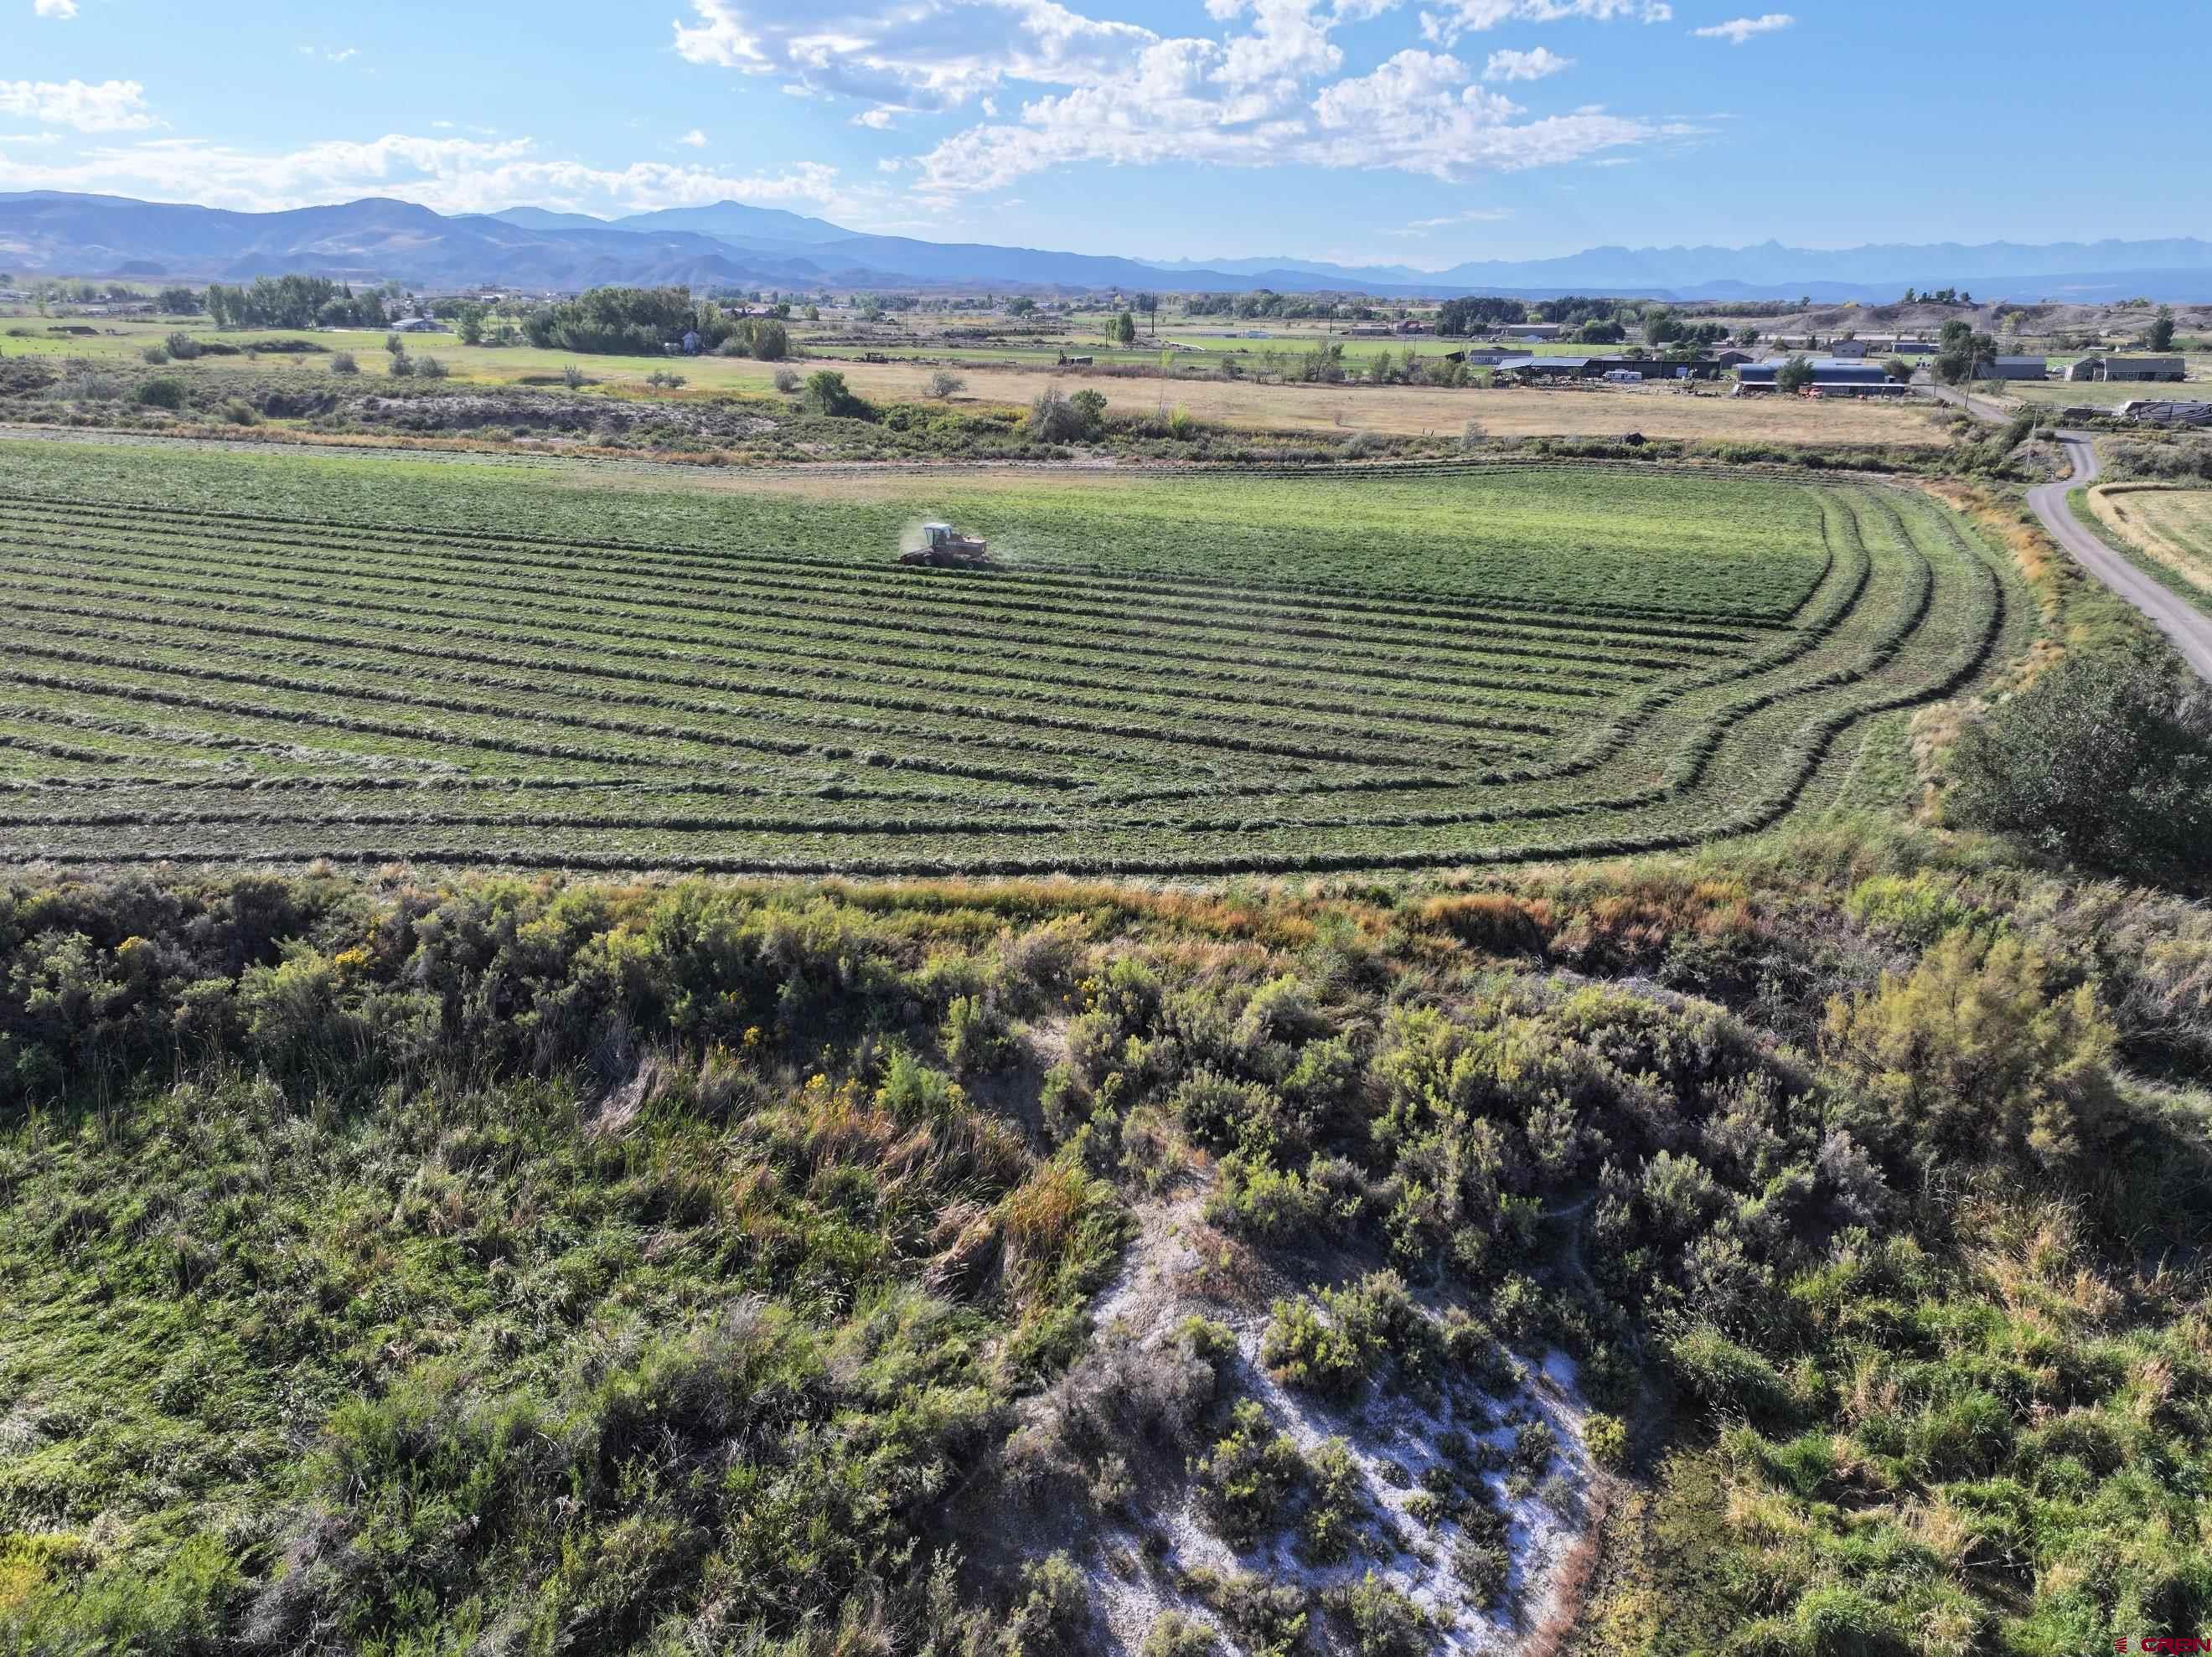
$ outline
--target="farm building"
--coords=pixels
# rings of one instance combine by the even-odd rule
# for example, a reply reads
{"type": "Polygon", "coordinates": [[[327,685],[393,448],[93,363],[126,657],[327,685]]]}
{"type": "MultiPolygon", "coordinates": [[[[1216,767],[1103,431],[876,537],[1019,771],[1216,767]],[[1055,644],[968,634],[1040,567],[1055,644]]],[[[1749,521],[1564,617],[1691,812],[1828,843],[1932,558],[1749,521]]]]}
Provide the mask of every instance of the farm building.
{"type": "Polygon", "coordinates": [[[1394,330],[1390,325],[1376,323],[1358,323],[1347,325],[1342,331],[1346,337],[1388,337],[1393,335],[1394,330]]]}
{"type": "Polygon", "coordinates": [[[1558,339],[1565,329],[1563,325],[1545,323],[1528,323],[1502,325],[1492,330],[1493,337],[1538,341],[1553,341],[1558,339]]]}
{"type": "MultiPolygon", "coordinates": [[[[1813,376],[1812,389],[1831,395],[1885,395],[1900,389],[1880,364],[1829,357],[1808,360],[1813,376]]],[[[1772,390],[1788,358],[1741,365],[1735,370],[1741,389],[1752,391],[1772,390]]]]}
{"type": "Polygon", "coordinates": [[[1829,349],[1831,356],[1837,359],[1862,359],[1867,356],[1871,348],[1869,342],[1855,339],[1840,339],[1832,343],[1829,349]]]}
{"type": "Polygon", "coordinates": [[[2033,355],[1999,355],[1982,365],[1978,378],[2002,380],[2041,380],[2048,378],[2048,366],[2046,358],[2033,355]]]}
{"type": "Polygon", "coordinates": [[[398,319],[390,325],[390,331],[402,333],[449,332],[446,325],[433,319],[416,317],[398,319]]]}
{"type": "Polygon", "coordinates": [[[1720,371],[1719,364],[1705,359],[1682,361],[1614,355],[1561,355],[1513,360],[1502,365],[1531,380],[1554,382],[1572,379],[1601,379],[1616,373],[1634,373],[1647,380],[1714,378],[1720,371]]]}
{"type": "Polygon", "coordinates": [[[2199,427],[2212,426],[2212,402],[2152,399],[2130,399],[2113,410],[2113,418],[2139,423],[2199,427]]]}
{"type": "Polygon", "coordinates": [[[1508,359],[1502,367],[1508,367],[1532,381],[1553,381],[1580,379],[1596,359],[1589,356],[1560,355],[1508,359]]]}
{"type": "Polygon", "coordinates": [[[2186,376],[2185,359],[2178,355],[2145,356],[2087,355],[2069,367],[2065,376],[2069,380],[2183,381],[2186,376]]]}

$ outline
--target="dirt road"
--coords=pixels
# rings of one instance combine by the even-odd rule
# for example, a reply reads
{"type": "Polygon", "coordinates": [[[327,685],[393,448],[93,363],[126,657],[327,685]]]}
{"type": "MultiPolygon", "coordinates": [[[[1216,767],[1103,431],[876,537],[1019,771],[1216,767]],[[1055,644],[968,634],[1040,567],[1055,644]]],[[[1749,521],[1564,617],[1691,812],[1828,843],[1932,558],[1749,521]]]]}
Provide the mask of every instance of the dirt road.
{"type": "Polygon", "coordinates": [[[2028,491],[2028,502],[2050,534],[2094,576],[2142,613],[2165,634],[2197,675],[2212,683],[2212,618],[2112,549],[2097,534],[2076,520],[2067,501],[2069,491],[2095,481],[2098,465],[2089,438],[2079,433],[2060,432],[2074,472],[2070,478],[2039,486],[2028,491]]]}
{"type": "Polygon", "coordinates": [[[1970,392],[1934,382],[1931,376],[1928,388],[1938,400],[1962,409],[1977,418],[1996,424],[2004,424],[2018,410],[1986,398],[1975,397],[1970,392]]]}

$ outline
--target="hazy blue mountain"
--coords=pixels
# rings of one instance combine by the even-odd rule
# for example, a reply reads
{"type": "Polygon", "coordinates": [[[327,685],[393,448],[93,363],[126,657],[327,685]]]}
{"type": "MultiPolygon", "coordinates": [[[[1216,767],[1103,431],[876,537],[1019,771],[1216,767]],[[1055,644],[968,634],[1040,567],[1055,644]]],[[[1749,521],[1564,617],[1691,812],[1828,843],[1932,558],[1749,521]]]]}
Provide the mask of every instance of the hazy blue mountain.
{"type": "Polygon", "coordinates": [[[580,229],[592,230],[613,228],[611,222],[578,213],[556,211],[531,206],[517,206],[485,215],[525,228],[541,230],[580,229]]]}
{"type": "Polygon", "coordinates": [[[1772,241],[1748,247],[1597,248],[1559,258],[1527,261],[1473,261],[1436,273],[1431,280],[1456,285],[1618,288],[1656,286],[1677,289],[1729,282],[1786,297],[1790,284],[1843,284],[1881,289],[1966,285],[1972,290],[2051,282],[2053,273],[2101,274],[2130,271],[2212,270],[2212,242],[2186,238],[2166,240],[2027,245],[2013,244],[1871,245],[1838,250],[1794,249],[1772,241]]]}
{"type": "Polygon", "coordinates": [[[710,205],[671,209],[630,215],[614,222],[618,228],[633,230],[684,230],[727,239],[762,240],[782,243],[829,243],[852,237],[855,233],[825,221],[775,209],[757,208],[727,200],[710,205]]]}
{"type": "Polygon", "coordinates": [[[1403,264],[1356,266],[1282,256],[1266,256],[1231,259],[1205,259],[1182,258],[1150,261],[1155,267],[1170,271],[1185,271],[1202,269],[1242,275],[1287,272],[1328,278],[1342,285],[1365,280],[1404,284],[1436,280],[1432,274],[1403,264]]]}
{"type": "Polygon", "coordinates": [[[1811,298],[1824,302],[1895,300],[1905,288],[1964,287],[1982,299],[2191,300],[2212,297],[2212,243],[2201,240],[1868,246],[1840,250],[1607,247],[1543,261],[1473,261],[1428,276],[1399,264],[1354,268],[1289,258],[1159,263],[1036,249],[855,234],[823,220],[730,202],[607,221],[523,206],[493,215],[446,216],[415,203],[381,197],[262,215],[64,191],[0,193],[0,270],[94,276],[125,273],[228,281],[297,270],[359,281],[394,277],[423,286],[495,285],[564,290],[605,283],[678,283],[794,288],[976,286],[1042,289],[1361,291],[1388,298],[1487,292],[1537,297],[1566,291],[1686,299],[1811,298]]]}
{"type": "Polygon", "coordinates": [[[295,271],[362,282],[393,277],[417,284],[453,286],[484,283],[543,289],[565,289],[608,283],[807,286],[830,281],[887,283],[894,273],[849,268],[849,262],[750,253],[692,231],[630,231],[592,221],[592,228],[541,228],[493,215],[445,216],[416,204],[380,198],[264,215],[53,191],[0,194],[0,269],[94,276],[117,272],[126,261],[151,264],[167,276],[233,281],[295,271]]]}

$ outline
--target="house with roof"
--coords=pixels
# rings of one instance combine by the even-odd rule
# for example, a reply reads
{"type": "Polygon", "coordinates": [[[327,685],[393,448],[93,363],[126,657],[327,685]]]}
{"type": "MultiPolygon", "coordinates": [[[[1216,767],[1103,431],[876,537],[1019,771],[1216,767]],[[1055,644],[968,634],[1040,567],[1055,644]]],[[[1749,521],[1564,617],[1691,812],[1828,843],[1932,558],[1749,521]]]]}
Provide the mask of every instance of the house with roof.
{"type": "Polygon", "coordinates": [[[2065,378],[2070,381],[2110,380],[2179,382],[2186,379],[2186,361],[2180,355],[2127,356],[2114,355],[2094,355],[2082,357],[2068,367],[2065,378]]]}

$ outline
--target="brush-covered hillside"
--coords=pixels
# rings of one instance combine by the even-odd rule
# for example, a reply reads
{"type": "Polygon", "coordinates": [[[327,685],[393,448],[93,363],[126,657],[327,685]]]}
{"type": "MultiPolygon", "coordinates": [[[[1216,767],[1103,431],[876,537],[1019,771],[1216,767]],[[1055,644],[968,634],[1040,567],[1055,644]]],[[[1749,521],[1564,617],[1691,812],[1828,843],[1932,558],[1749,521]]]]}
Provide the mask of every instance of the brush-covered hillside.
{"type": "Polygon", "coordinates": [[[2075,1654],[2212,1624],[2212,1330],[2202,1251],[2211,1212],[2212,914],[2154,890],[2040,871],[1978,840],[1842,828],[1723,855],[1391,886],[1280,883],[1196,895],[1060,883],[879,886],[305,877],[14,883],[0,892],[0,1647],[15,1653],[1222,1653],[2075,1654]]]}

